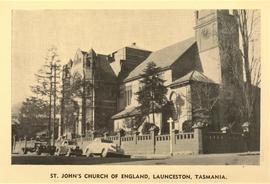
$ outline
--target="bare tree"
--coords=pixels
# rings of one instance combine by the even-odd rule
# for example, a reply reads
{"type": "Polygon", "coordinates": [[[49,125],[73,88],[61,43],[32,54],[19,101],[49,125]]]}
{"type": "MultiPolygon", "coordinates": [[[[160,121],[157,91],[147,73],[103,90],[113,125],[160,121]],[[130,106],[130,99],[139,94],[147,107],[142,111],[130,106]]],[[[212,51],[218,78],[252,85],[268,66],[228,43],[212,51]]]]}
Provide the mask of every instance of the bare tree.
{"type": "Polygon", "coordinates": [[[236,18],[238,24],[238,28],[240,33],[240,46],[241,44],[240,50],[238,49],[243,61],[244,75],[244,81],[240,77],[242,76],[237,73],[238,70],[233,66],[233,63],[230,63],[231,70],[233,71],[233,76],[237,85],[238,90],[240,90],[239,94],[241,99],[239,109],[243,121],[247,121],[251,123],[255,120],[255,112],[258,107],[259,103],[260,93],[259,86],[260,88],[261,75],[260,48],[260,42],[259,38],[260,30],[260,14],[259,10],[234,10],[233,13],[236,18]]]}
{"type": "Polygon", "coordinates": [[[259,39],[256,38],[260,32],[260,15],[258,10],[234,10],[233,13],[234,19],[225,16],[220,18],[225,18],[221,22],[222,29],[219,35],[219,45],[221,61],[222,75],[223,80],[219,92],[219,106],[220,104],[222,126],[227,126],[232,128],[235,124],[239,128],[242,123],[246,121],[251,122],[255,121],[256,111],[258,107],[260,95],[259,85],[260,87],[260,58],[258,49],[259,45],[259,39]]]}
{"type": "Polygon", "coordinates": [[[260,15],[258,10],[247,10],[243,9],[241,10],[234,10],[233,13],[237,20],[240,33],[240,37],[242,44],[240,52],[244,62],[245,76],[247,83],[248,87],[253,84],[254,85],[259,85],[260,81],[260,57],[256,57],[254,51],[254,46],[255,48],[254,42],[256,38],[256,28],[258,29],[260,25],[260,15]]]}
{"type": "Polygon", "coordinates": [[[59,84],[60,84],[59,80],[60,76],[61,68],[59,57],[57,53],[57,48],[53,47],[52,47],[48,49],[45,57],[45,61],[44,65],[40,68],[37,74],[35,74],[37,83],[31,87],[32,92],[36,95],[37,98],[43,101],[49,106],[48,110],[49,110],[48,114],[49,118],[48,126],[48,130],[49,138],[51,135],[51,127],[53,134],[52,132],[53,145],[54,143],[55,131],[56,119],[56,115],[59,110],[59,107],[58,98],[60,94],[60,88],[59,84]],[[52,123],[52,115],[53,117],[53,126],[51,125],[52,123]]]}

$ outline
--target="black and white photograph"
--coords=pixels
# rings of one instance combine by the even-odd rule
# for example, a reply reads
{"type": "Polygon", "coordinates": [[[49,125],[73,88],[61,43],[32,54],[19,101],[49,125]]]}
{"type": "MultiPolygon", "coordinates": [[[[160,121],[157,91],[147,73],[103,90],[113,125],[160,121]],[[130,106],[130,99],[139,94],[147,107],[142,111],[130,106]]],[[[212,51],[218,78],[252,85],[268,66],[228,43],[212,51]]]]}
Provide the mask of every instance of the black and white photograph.
{"type": "Polygon", "coordinates": [[[190,165],[260,165],[260,151],[261,51],[261,11],[257,9],[184,9],[140,10],[136,9],[120,10],[107,9],[87,10],[18,10],[12,10],[11,43],[11,165],[18,165],[190,165]]]}
{"type": "Polygon", "coordinates": [[[244,2],[235,0],[234,2],[178,1],[163,2],[145,1],[136,2],[102,1],[51,1],[34,2],[0,1],[0,56],[1,60],[0,75],[0,100],[1,104],[0,143],[0,183],[168,183],[270,183],[270,158],[269,129],[270,89],[269,60],[270,26],[267,20],[270,13],[270,5],[266,2],[244,2]]]}

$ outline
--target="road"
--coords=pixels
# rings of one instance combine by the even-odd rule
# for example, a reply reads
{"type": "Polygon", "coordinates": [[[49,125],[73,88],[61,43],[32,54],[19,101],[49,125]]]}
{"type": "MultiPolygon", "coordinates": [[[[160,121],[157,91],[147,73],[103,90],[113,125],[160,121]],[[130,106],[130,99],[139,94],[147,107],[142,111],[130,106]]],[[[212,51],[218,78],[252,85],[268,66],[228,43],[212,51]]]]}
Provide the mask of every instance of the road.
{"type": "Polygon", "coordinates": [[[53,156],[43,155],[39,156],[35,155],[13,155],[12,158],[12,164],[21,164],[46,165],[84,165],[103,164],[108,164],[125,162],[134,161],[140,161],[144,160],[139,158],[138,159],[124,158],[109,158],[91,157],[89,158],[81,156],[82,157],[76,157],[70,156],[72,157],[58,156],[53,156]]]}
{"type": "Polygon", "coordinates": [[[26,164],[35,165],[91,165],[104,164],[109,165],[113,164],[120,165],[259,165],[260,158],[258,153],[248,153],[250,154],[242,153],[232,153],[228,154],[218,154],[196,155],[178,155],[171,157],[157,157],[154,155],[147,158],[143,156],[137,156],[129,158],[128,157],[124,158],[105,158],[95,157],[91,158],[83,157],[63,157],[43,155],[39,156],[33,155],[12,155],[12,164],[19,164],[28,165],[26,164]]]}

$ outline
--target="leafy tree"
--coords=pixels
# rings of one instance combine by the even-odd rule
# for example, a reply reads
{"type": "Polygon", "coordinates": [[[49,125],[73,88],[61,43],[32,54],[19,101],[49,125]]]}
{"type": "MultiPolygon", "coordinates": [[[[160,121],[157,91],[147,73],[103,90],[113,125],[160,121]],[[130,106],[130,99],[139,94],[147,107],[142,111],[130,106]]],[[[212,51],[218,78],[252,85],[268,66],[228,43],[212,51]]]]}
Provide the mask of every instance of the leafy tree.
{"type": "Polygon", "coordinates": [[[47,126],[48,117],[47,114],[48,108],[48,104],[44,101],[36,97],[29,97],[23,102],[19,112],[18,118],[21,124],[20,125],[21,128],[18,132],[18,136],[21,137],[27,136],[28,137],[35,137],[36,132],[43,131],[47,126]]]}
{"type": "Polygon", "coordinates": [[[193,130],[193,128],[192,128],[194,124],[192,120],[187,120],[183,122],[182,128],[183,132],[192,132],[193,130]]]}
{"type": "Polygon", "coordinates": [[[217,112],[217,107],[220,97],[219,92],[219,86],[215,84],[211,83],[203,82],[192,82],[191,85],[191,94],[190,96],[191,100],[189,100],[192,105],[192,119],[193,124],[201,123],[201,124],[205,126],[209,126],[209,128],[218,129],[220,128],[218,127],[213,127],[215,126],[214,122],[218,120],[216,116],[217,112]]]}
{"type": "Polygon", "coordinates": [[[143,117],[139,115],[135,115],[134,117],[129,117],[125,118],[125,121],[124,128],[130,130],[129,133],[136,132],[142,123],[143,122],[145,121],[145,117],[143,117]]]}
{"type": "Polygon", "coordinates": [[[167,101],[166,95],[167,91],[167,89],[164,85],[165,80],[161,79],[160,74],[161,68],[157,67],[155,63],[153,62],[149,62],[143,74],[140,75],[141,79],[142,78],[141,82],[142,86],[140,90],[136,93],[138,95],[138,99],[137,99],[140,105],[139,105],[138,109],[140,110],[141,114],[142,117],[146,117],[150,118],[150,114],[152,113],[153,117],[153,123],[155,123],[155,119],[154,114],[155,113],[159,110],[160,112],[161,107],[165,105],[167,101]]]}
{"type": "Polygon", "coordinates": [[[186,102],[191,105],[190,113],[192,114],[192,120],[186,120],[183,124],[183,128],[182,126],[183,131],[191,131],[193,125],[200,124],[211,129],[215,129],[216,130],[220,128],[216,126],[218,125],[213,123],[217,121],[218,121],[217,110],[218,112],[218,104],[221,97],[220,94],[220,88],[218,84],[208,82],[190,81],[190,90],[191,91],[186,94],[180,93],[180,96],[185,98],[186,102]]]}
{"type": "Polygon", "coordinates": [[[154,131],[156,135],[159,131],[160,130],[158,126],[157,126],[153,123],[149,123],[147,122],[143,124],[142,130],[142,134],[149,134],[151,130],[155,130],[154,131]]]}

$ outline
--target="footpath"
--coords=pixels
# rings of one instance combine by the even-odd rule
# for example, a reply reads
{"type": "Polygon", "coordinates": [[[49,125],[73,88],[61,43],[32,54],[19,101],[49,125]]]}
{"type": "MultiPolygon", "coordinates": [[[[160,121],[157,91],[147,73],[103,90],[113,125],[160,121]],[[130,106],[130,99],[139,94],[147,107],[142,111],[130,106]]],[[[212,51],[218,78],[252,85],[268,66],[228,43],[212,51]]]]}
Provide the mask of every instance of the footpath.
{"type": "Polygon", "coordinates": [[[260,155],[260,152],[258,151],[253,151],[251,152],[232,153],[223,153],[217,154],[219,153],[213,154],[189,154],[183,153],[185,154],[177,153],[171,156],[170,154],[137,154],[131,155],[131,158],[142,159],[167,159],[172,158],[170,159],[179,158],[206,158],[221,157],[238,156],[245,156],[260,155]]]}

